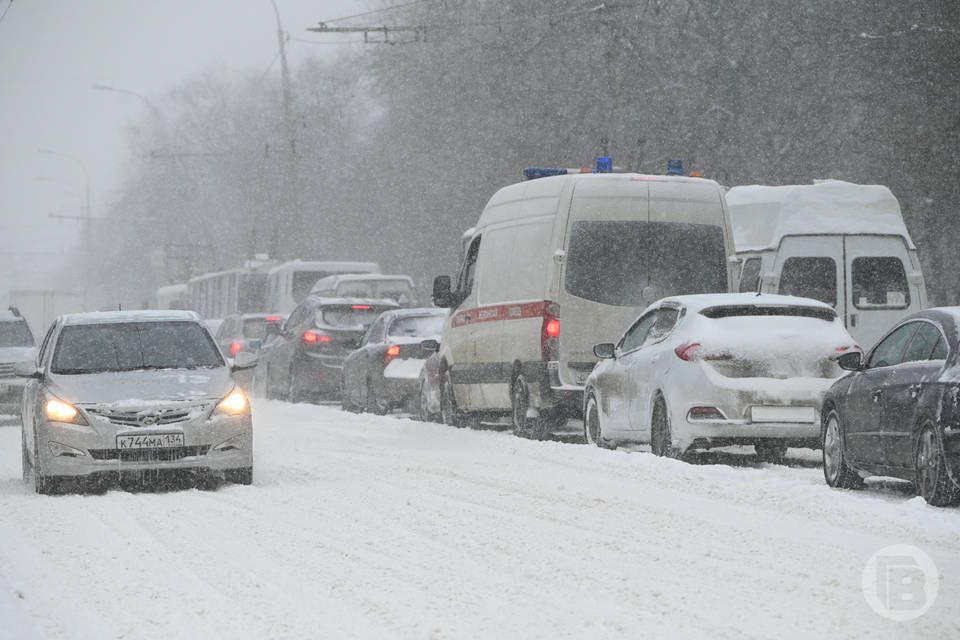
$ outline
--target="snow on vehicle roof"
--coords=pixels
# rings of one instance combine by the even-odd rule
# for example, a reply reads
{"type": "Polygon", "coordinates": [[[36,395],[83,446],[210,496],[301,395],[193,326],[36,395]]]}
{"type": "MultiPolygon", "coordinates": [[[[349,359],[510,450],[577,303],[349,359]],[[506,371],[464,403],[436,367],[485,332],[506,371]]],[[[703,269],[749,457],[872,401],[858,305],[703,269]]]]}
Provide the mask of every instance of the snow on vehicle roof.
{"type": "Polygon", "coordinates": [[[834,310],[829,304],[810,298],[775,294],[739,293],[719,293],[715,294],[698,294],[671,296],[660,300],[652,304],[649,308],[659,307],[666,302],[675,302],[681,304],[691,311],[696,312],[707,308],[719,306],[742,306],[746,305],[761,306],[800,306],[820,308],[834,310]]]}
{"type": "Polygon", "coordinates": [[[354,271],[361,272],[379,272],[380,269],[378,263],[368,262],[328,261],[311,261],[293,260],[276,266],[270,269],[269,274],[288,271],[335,271],[347,273],[354,271]]]}
{"type": "Polygon", "coordinates": [[[684,196],[700,200],[721,201],[720,185],[712,180],[703,178],[629,173],[584,173],[553,176],[524,181],[500,188],[491,198],[478,221],[477,228],[518,217],[556,216],[558,200],[562,193],[571,183],[575,185],[577,196],[596,197],[624,197],[623,191],[633,186],[638,187],[632,195],[640,191],[641,185],[662,184],[666,188],[682,191],[684,196]],[[518,201],[525,201],[518,215],[516,208],[510,208],[508,215],[501,214],[501,206],[518,201]]]}
{"type": "Polygon", "coordinates": [[[790,235],[830,234],[870,234],[894,235],[903,237],[910,249],[916,249],[904,223],[898,201],[888,188],[882,185],[862,185],[836,180],[827,180],[810,185],[765,186],[755,185],[733,187],[726,192],[726,200],[733,225],[735,245],[738,252],[764,250],[778,247],[783,237],[790,235]]]}
{"type": "Polygon", "coordinates": [[[327,297],[314,294],[308,298],[311,300],[325,306],[330,305],[362,305],[398,307],[398,302],[392,299],[382,298],[341,297],[327,297]]]}
{"type": "Polygon", "coordinates": [[[184,283],[176,284],[165,285],[158,288],[155,293],[158,295],[177,294],[185,293],[188,289],[188,285],[184,283]]]}
{"type": "Polygon", "coordinates": [[[441,316],[446,314],[448,310],[432,307],[425,307],[421,308],[406,308],[391,310],[383,313],[388,313],[394,317],[399,318],[423,316],[441,316]]]}
{"type": "Polygon", "coordinates": [[[194,311],[170,310],[135,310],[131,311],[89,312],[69,314],[62,316],[64,325],[96,324],[108,323],[152,321],[192,321],[201,322],[199,317],[194,311]]]}

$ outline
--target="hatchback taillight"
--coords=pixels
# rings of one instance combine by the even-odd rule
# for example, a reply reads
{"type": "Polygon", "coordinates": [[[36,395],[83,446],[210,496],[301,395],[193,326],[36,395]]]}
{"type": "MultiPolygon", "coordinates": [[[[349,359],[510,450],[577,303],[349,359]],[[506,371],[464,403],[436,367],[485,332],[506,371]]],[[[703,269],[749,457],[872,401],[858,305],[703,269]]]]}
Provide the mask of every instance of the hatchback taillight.
{"type": "Polygon", "coordinates": [[[304,331],[301,337],[303,342],[307,344],[325,343],[329,343],[331,340],[330,336],[313,331],[304,331]]]}
{"type": "Polygon", "coordinates": [[[674,350],[678,358],[685,361],[690,361],[694,360],[698,357],[700,345],[699,343],[685,343],[676,347],[674,350]]]}
{"type": "Polygon", "coordinates": [[[231,356],[236,356],[237,353],[242,350],[243,345],[239,342],[235,341],[230,344],[230,350],[231,356]]]}
{"type": "Polygon", "coordinates": [[[399,345],[391,345],[386,351],[384,357],[384,363],[385,365],[400,355],[401,349],[399,345]]]}

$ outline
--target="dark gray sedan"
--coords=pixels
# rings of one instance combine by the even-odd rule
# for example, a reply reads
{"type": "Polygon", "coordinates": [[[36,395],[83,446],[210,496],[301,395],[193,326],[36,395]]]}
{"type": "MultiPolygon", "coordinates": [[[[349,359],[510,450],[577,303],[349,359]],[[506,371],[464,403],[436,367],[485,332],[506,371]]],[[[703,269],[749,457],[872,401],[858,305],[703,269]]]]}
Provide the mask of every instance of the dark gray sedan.
{"type": "Polygon", "coordinates": [[[342,406],[347,411],[368,411],[381,414],[405,405],[413,413],[419,390],[420,374],[425,359],[435,351],[441,333],[446,310],[433,308],[387,310],[370,327],[357,348],[344,362],[342,373],[342,406]]]}
{"type": "Polygon", "coordinates": [[[914,482],[917,491],[930,505],[943,506],[955,504],[960,500],[960,360],[958,356],[958,330],[960,326],[960,307],[927,309],[908,316],[892,329],[862,359],[859,353],[850,353],[839,358],[840,366],[852,372],[835,382],[826,395],[822,413],[822,439],[825,480],[831,487],[860,488],[866,476],[890,476],[914,482]]]}

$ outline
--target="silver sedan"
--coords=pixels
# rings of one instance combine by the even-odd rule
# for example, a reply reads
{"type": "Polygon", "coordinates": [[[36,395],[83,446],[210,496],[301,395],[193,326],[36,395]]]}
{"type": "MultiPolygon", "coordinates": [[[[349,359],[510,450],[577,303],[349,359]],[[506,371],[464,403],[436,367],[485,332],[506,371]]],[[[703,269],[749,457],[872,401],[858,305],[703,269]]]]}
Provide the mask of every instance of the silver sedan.
{"type": "Polygon", "coordinates": [[[242,353],[231,363],[225,357],[194,312],[168,311],[128,312],[76,314],[59,317],[49,329],[35,361],[17,363],[14,371],[27,379],[22,406],[23,479],[32,484],[38,493],[53,493],[69,479],[96,479],[167,470],[205,471],[242,484],[252,483],[252,420],[248,400],[233,379],[233,371],[255,366],[256,355],[242,353]]]}

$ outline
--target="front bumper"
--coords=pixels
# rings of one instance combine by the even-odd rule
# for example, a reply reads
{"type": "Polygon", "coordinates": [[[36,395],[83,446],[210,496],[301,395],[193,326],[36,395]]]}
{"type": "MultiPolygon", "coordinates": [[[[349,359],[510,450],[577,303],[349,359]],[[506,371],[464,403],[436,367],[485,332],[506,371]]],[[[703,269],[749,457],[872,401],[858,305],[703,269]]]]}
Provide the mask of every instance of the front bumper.
{"type": "Polygon", "coordinates": [[[212,406],[205,409],[195,418],[179,423],[149,427],[132,427],[113,424],[109,421],[83,412],[88,422],[87,426],[64,423],[43,421],[38,424],[36,453],[39,457],[43,474],[50,476],[68,476],[77,477],[115,473],[132,473],[157,470],[198,470],[223,471],[252,467],[252,421],[249,412],[238,416],[217,415],[211,418],[212,406]],[[157,434],[182,434],[184,446],[150,449],[118,449],[118,436],[143,436],[157,434]]]}

